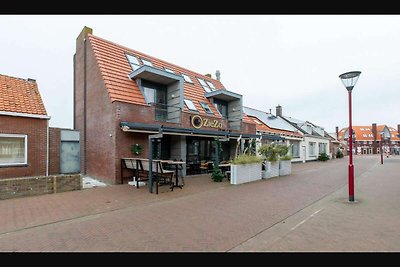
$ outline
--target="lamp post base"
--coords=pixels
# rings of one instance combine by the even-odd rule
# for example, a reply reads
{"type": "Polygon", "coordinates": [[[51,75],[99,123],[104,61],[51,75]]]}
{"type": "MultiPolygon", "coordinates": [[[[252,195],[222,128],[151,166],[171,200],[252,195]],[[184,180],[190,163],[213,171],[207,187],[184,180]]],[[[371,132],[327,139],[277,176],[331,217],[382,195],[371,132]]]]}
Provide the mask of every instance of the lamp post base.
{"type": "Polygon", "coordinates": [[[349,201],[353,202],[354,200],[354,166],[353,164],[349,164],[348,168],[349,174],[348,172],[349,176],[348,178],[349,180],[349,201]]]}

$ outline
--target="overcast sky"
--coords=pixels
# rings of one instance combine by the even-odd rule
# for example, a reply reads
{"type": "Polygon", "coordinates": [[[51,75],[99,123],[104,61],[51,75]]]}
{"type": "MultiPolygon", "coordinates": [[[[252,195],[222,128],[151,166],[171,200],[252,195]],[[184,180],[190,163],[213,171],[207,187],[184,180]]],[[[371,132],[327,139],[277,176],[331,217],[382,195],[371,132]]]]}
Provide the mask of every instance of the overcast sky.
{"type": "Polygon", "coordinates": [[[279,103],[283,108],[283,115],[310,121],[325,128],[329,132],[334,132],[335,126],[348,127],[348,94],[338,76],[344,72],[356,70],[362,72],[353,92],[353,125],[386,124],[396,128],[400,121],[400,15],[115,15],[111,16],[101,15],[0,15],[0,73],[11,76],[36,79],[47,111],[51,117],[50,126],[68,128],[73,128],[73,56],[75,52],[75,41],[84,26],[92,27],[94,35],[203,74],[211,73],[214,79],[217,68],[221,73],[221,81],[227,89],[243,95],[243,105],[266,111],[271,109],[275,115],[275,108],[279,103]]]}

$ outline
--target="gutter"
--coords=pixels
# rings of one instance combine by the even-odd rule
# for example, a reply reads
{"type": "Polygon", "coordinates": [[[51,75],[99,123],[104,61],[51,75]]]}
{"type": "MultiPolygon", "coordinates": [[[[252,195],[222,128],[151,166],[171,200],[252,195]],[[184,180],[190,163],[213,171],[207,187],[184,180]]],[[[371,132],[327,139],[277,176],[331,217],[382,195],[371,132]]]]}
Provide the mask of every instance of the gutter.
{"type": "Polygon", "coordinates": [[[14,112],[0,111],[0,115],[11,116],[24,117],[31,118],[46,119],[48,120],[52,117],[45,115],[32,114],[26,113],[20,113],[14,112]]]}

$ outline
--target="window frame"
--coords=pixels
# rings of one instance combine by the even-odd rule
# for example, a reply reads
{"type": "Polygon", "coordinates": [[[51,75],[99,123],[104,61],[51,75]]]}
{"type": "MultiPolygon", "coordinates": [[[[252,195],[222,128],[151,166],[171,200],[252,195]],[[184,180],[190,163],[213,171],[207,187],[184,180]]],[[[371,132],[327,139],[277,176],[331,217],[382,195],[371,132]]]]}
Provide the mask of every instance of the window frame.
{"type": "Polygon", "coordinates": [[[184,98],[184,102],[190,112],[191,111],[198,112],[198,110],[194,104],[194,102],[190,99],[188,99],[184,98]],[[191,109],[187,103],[186,101],[191,102],[189,103],[193,103],[192,104],[195,109],[191,109]]]}
{"type": "Polygon", "coordinates": [[[204,102],[200,102],[200,104],[205,112],[208,114],[214,114],[214,113],[208,104],[209,103],[204,102]],[[209,111],[206,110],[208,109],[209,111]]]}
{"type": "Polygon", "coordinates": [[[193,84],[193,82],[189,75],[183,73],[181,74],[185,81],[186,82],[193,84]],[[185,78],[186,76],[188,79],[188,80],[185,78]]]}
{"type": "Polygon", "coordinates": [[[131,66],[132,70],[134,71],[140,68],[141,66],[139,60],[139,58],[137,56],[126,53],[127,54],[125,54],[128,61],[131,66]],[[130,58],[130,57],[135,58],[137,62],[137,64],[131,61],[130,58]]]}
{"type": "Polygon", "coordinates": [[[144,58],[140,58],[141,62],[142,60],[143,65],[154,67],[152,62],[149,60],[144,58]],[[148,64],[149,63],[151,64],[148,64]]]}
{"type": "Polygon", "coordinates": [[[206,81],[207,80],[205,80],[201,78],[197,77],[197,81],[198,80],[200,84],[207,93],[209,93],[213,91],[209,86],[206,81]]]}
{"type": "Polygon", "coordinates": [[[19,162],[20,163],[0,163],[0,167],[7,167],[22,166],[26,166],[28,163],[28,135],[24,134],[1,134],[0,132],[0,140],[2,137],[7,138],[24,138],[24,161],[23,163],[19,162]]]}

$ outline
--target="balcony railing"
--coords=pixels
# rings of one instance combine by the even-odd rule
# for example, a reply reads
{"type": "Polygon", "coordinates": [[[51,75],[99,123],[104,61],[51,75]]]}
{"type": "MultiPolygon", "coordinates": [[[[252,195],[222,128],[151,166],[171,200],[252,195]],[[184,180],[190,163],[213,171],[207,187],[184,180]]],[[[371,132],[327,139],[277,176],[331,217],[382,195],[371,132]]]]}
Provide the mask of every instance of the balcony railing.
{"type": "Polygon", "coordinates": [[[155,117],[153,118],[157,121],[163,122],[180,123],[181,119],[181,108],[178,106],[169,105],[163,104],[154,104],[154,110],[155,117]]]}

